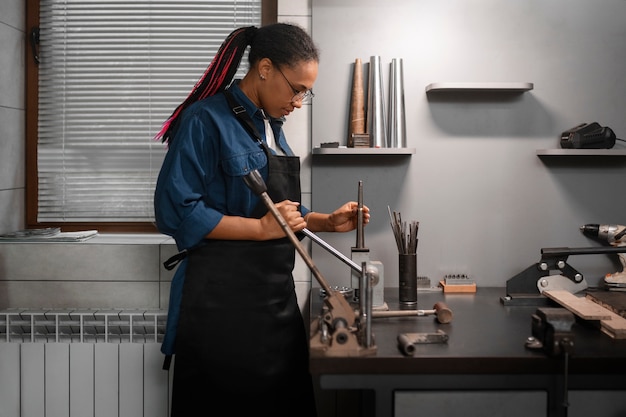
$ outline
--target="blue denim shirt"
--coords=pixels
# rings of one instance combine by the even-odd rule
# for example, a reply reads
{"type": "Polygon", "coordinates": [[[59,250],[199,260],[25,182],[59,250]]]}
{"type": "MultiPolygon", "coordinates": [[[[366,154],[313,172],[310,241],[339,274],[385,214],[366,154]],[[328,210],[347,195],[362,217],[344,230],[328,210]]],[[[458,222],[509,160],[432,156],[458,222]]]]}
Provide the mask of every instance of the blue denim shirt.
{"type": "MultiPolygon", "coordinates": [[[[173,133],[173,140],[164,161],[157,181],[154,199],[156,225],[160,232],[173,237],[179,250],[191,249],[201,243],[204,237],[214,229],[224,215],[249,217],[261,199],[245,185],[242,177],[256,168],[267,181],[267,158],[261,146],[243,127],[232,111],[224,95],[218,94],[192,104],[182,114],[177,128],[173,133]]],[[[174,354],[174,339],[182,293],[186,264],[184,260],[179,265],[171,283],[167,329],[161,351],[166,354],[174,354]]],[[[265,141],[265,128],[261,112],[241,90],[235,82],[230,89],[238,103],[249,113],[265,141]]],[[[270,120],[276,142],[287,155],[293,155],[282,130],[283,118],[270,120]]],[[[309,212],[307,208],[301,207],[303,215],[309,212]]]]}

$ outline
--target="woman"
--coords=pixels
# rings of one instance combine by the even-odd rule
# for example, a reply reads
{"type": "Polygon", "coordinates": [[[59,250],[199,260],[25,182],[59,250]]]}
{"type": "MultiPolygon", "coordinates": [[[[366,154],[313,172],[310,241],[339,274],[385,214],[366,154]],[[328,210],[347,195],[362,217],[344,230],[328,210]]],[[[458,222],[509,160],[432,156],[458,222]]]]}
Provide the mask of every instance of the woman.
{"type": "MultiPolygon", "coordinates": [[[[299,159],[293,155],[281,129],[285,117],[313,95],[311,90],[318,74],[318,51],[311,39],[300,27],[287,24],[274,24],[259,28],[248,27],[235,30],[226,39],[202,78],[188,97],[173,113],[158,136],[170,146],[158,179],[155,195],[156,223],[161,232],[173,236],[184,257],[172,281],[167,329],[162,349],[166,355],[176,354],[175,359],[172,417],[198,415],[198,410],[225,408],[233,415],[312,416],[316,414],[311,377],[308,371],[308,339],[295,295],[292,273],[296,251],[278,223],[256,195],[246,186],[243,178],[252,170],[259,170],[267,185],[268,193],[291,229],[296,232],[306,227],[313,232],[348,232],[356,227],[357,202],[348,202],[330,214],[312,212],[300,204],[299,159]],[[242,80],[231,81],[249,44],[249,70],[242,80]]],[[[364,208],[364,221],[369,222],[369,210],[364,208]]]]}

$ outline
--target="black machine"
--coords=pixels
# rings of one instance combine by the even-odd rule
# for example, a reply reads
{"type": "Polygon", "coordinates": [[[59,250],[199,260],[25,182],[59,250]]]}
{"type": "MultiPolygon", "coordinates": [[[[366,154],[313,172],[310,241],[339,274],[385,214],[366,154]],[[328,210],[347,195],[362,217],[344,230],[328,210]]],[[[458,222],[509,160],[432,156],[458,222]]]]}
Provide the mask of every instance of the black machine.
{"type": "Polygon", "coordinates": [[[612,129],[608,127],[602,127],[596,122],[584,123],[563,132],[560,141],[561,148],[576,149],[611,149],[615,144],[616,140],[616,136],[612,129]]]}

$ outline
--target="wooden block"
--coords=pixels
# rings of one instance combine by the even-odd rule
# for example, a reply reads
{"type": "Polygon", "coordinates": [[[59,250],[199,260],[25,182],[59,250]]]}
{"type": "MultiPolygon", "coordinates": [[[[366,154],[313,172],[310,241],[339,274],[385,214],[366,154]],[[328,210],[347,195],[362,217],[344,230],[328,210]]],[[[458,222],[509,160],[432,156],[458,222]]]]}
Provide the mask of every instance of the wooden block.
{"type": "Polygon", "coordinates": [[[475,283],[471,284],[461,284],[447,285],[442,279],[439,283],[442,288],[444,293],[476,293],[477,288],[475,283]]]}
{"type": "Polygon", "coordinates": [[[542,293],[583,319],[597,321],[602,332],[616,339],[626,339],[626,319],[598,304],[586,297],[580,297],[563,290],[549,290],[542,293]]]}
{"type": "Polygon", "coordinates": [[[555,301],[575,314],[580,317],[587,320],[610,320],[612,313],[603,307],[584,297],[580,297],[573,294],[568,291],[562,290],[550,290],[542,292],[542,294],[555,301]]]}
{"type": "Polygon", "coordinates": [[[611,337],[617,339],[626,339],[626,319],[610,311],[611,318],[607,320],[600,320],[600,327],[602,331],[611,337]]]}

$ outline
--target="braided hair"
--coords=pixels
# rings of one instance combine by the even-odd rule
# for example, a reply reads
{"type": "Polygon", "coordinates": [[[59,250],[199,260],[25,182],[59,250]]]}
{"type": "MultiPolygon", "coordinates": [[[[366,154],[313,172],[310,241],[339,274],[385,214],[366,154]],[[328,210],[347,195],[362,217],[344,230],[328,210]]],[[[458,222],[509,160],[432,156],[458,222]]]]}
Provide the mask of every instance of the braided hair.
{"type": "Polygon", "coordinates": [[[252,26],[239,28],[230,33],[221,45],[213,59],[186,99],[178,105],[172,114],[163,124],[155,139],[168,144],[173,140],[172,133],[177,124],[184,109],[196,102],[225,90],[231,83],[248,45],[251,47],[248,57],[248,61],[251,68],[260,60],[266,57],[279,66],[291,66],[304,61],[319,61],[319,52],[309,35],[300,27],[284,23],[276,23],[259,28],[252,26]]]}

